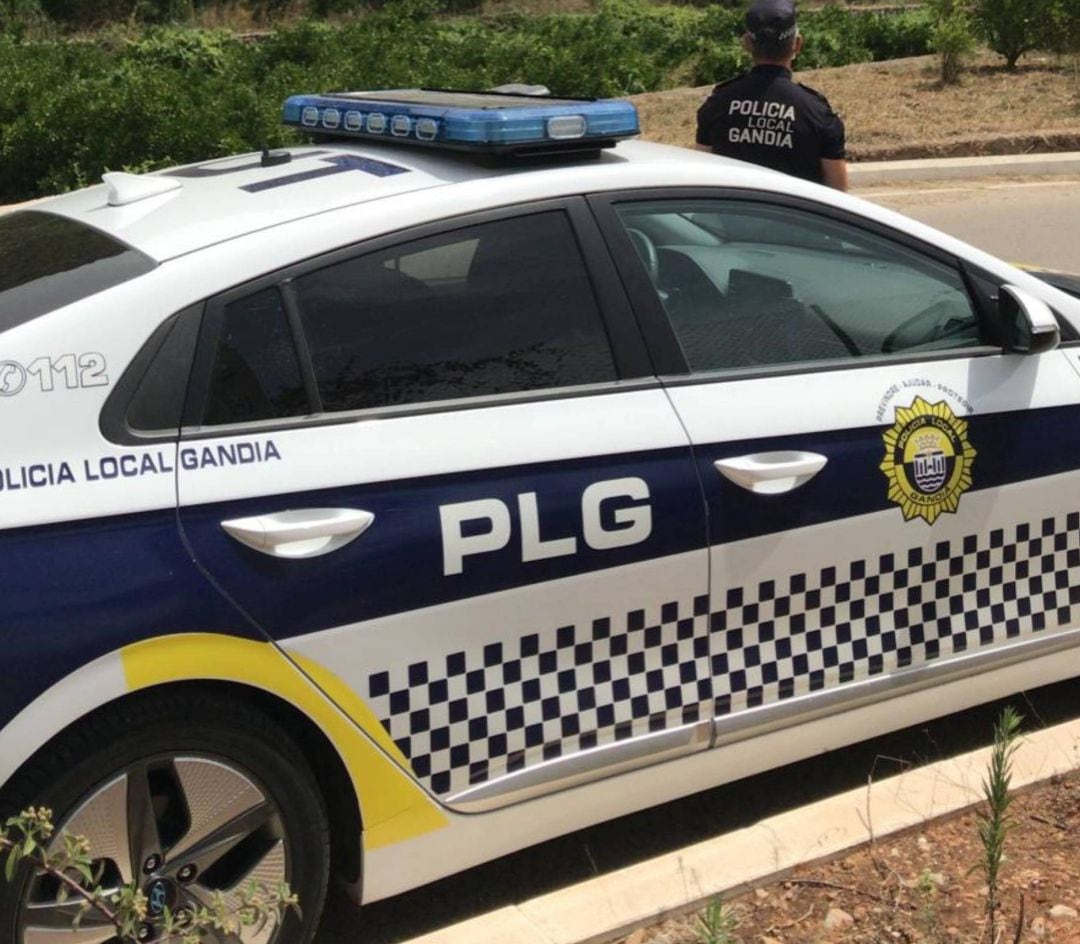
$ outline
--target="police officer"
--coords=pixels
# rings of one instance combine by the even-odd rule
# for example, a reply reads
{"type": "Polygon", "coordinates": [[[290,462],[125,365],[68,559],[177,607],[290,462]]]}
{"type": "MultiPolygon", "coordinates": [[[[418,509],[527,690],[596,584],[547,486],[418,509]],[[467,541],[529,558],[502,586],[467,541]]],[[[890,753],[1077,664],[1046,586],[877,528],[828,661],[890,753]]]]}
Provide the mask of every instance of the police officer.
{"type": "Polygon", "coordinates": [[[715,87],[697,113],[697,148],[754,163],[846,191],[845,127],[824,96],[792,79],[792,64],[804,45],[797,27],[794,0],[754,0],[745,17],[746,31],[742,42],[753,58],[753,69],[715,87]]]}

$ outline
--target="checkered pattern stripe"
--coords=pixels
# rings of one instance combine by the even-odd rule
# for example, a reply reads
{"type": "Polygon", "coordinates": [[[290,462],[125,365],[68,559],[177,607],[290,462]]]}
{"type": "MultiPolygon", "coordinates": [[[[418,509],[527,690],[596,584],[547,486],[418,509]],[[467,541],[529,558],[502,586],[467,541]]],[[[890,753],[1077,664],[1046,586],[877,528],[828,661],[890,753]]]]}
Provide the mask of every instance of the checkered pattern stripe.
{"type": "Polygon", "coordinates": [[[814,574],[794,574],[784,581],[764,581],[751,588],[730,588],[709,619],[716,715],[722,715],[872,677],[1069,625],[1080,598],[1080,512],[1065,516],[993,531],[986,537],[971,536],[852,562],[845,567],[827,567],[814,574]]]}
{"type": "Polygon", "coordinates": [[[711,697],[708,650],[708,599],[702,595],[683,610],[677,602],[666,603],[655,613],[635,609],[618,621],[605,617],[584,624],[531,633],[509,642],[493,642],[477,651],[455,651],[439,661],[419,661],[396,671],[381,671],[368,677],[369,696],[376,712],[417,775],[438,795],[457,791],[536,762],[697,719],[711,697]]]}
{"type": "Polygon", "coordinates": [[[639,608],[618,619],[603,617],[586,624],[565,626],[369,675],[368,694],[373,707],[419,779],[440,796],[538,762],[700,718],[702,705],[711,702],[720,716],[1071,625],[1080,597],[1080,512],[1065,516],[911,549],[722,591],[712,609],[706,596],[684,604],[669,602],[653,615],[639,608]]]}

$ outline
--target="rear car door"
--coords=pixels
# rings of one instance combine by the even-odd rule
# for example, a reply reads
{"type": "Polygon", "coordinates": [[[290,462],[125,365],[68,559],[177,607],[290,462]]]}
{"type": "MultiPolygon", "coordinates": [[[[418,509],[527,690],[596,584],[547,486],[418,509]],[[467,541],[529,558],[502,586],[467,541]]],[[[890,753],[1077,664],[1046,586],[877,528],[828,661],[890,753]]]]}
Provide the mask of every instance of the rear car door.
{"type": "Polygon", "coordinates": [[[741,192],[609,196],[594,201],[661,366],[670,396],[690,435],[709,509],[711,652],[718,740],[940,680],[1070,644],[1065,634],[1076,625],[1080,565],[1080,443],[1071,431],[1080,417],[1075,376],[1061,350],[1034,355],[1003,352],[994,280],[942,251],[862,218],[806,202],[741,192]]]}
{"type": "Polygon", "coordinates": [[[654,377],[610,261],[583,201],[570,200],[475,216],[358,246],[237,289],[209,303],[203,320],[178,462],[180,518],[195,556],[218,586],[361,723],[369,716],[389,733],[395,757],[441,800],[461,810],[481,810],[707,744],[710,712],[704,507],[685,432],[654,377]]]}

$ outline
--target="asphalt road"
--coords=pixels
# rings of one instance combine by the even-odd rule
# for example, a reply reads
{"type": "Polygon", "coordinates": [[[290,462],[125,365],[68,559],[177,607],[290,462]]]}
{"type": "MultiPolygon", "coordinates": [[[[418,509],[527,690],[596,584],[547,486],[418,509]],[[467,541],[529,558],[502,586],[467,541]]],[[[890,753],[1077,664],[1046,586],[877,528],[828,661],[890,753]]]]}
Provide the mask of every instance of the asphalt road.
{"type": "Polygon", "coordinates": [[[1080,178],[1053,178],[1030,180],[999,180],[961,181],[921,186],[867,188],[856,193],[890,208],[895,209],[1011,262],[1032,264],[1080,274],[1080,178]]]}

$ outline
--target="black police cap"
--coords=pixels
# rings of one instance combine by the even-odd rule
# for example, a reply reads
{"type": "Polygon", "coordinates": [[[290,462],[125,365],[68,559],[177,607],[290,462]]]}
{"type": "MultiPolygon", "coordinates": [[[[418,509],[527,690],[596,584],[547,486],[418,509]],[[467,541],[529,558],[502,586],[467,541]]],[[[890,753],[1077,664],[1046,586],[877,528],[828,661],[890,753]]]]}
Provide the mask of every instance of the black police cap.
{"type": "Polygon", "coordinates": [[[746,13],[745,22],[747,30],[755,40],[783,41],[792,37],[796,30],[796,13],[794,0],[754,0],[746,13]]]}

